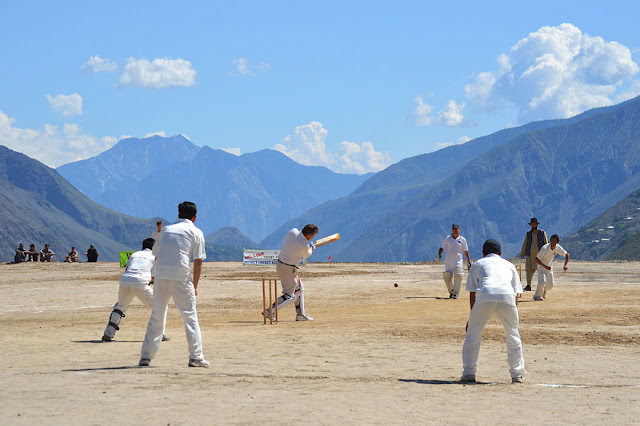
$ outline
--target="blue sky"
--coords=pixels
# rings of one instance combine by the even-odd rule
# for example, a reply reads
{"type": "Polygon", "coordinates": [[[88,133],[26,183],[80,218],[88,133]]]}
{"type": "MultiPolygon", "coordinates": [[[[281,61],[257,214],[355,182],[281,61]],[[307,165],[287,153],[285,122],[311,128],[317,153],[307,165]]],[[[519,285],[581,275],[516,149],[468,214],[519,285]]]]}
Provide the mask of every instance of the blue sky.
{"type": "Polygon", "coordinates": [[[242,154],[266,148],[278,149],[302,164],[324,165],[338,172],[357,173],[376,171],[402,159],[538,119],[569,117],[592,107],[620,102],[640,94],[640,34],[637,30],[640,2],[552,1],[457,2],[451,5],[429,1],[217,2],[149,2],[145,1],[75,2],[0,1],[0,143],[53,166],[97,155],[128,135],[140,138],[153,133],[186,135],[195,143],[242,154]]]}

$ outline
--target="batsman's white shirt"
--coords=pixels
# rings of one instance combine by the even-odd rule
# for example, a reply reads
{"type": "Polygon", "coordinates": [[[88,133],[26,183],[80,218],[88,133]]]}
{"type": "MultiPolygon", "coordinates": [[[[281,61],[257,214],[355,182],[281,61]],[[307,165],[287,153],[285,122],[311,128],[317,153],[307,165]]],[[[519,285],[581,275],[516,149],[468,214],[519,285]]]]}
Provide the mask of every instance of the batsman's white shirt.
{"type": "Polygon", "coordinates": [[[291,265],[298,265],[301,259],[309,257],[313,251],[312,247],[310,247],[309,242],[303,234],[297,228],[293,228],[286,234],[278,259],[283,263],[291,265]]]}
{"type": "Polygon", "coordinates": [[[450,266],[454,268],[462,267],[464,258],[463,257],[464,252],[468,250],[467,242],[465,238],[460,235],[454,239],[452,235],[448,235],[442,243],[441,248],[446,251],[445,263],[445,267],[450,266]]]}
{"type": "Polygon", "coordinates": [[[153,274],[156,278],[162,278],[171,280],[184,281],[190,278],[190,260],[193,255],[193,259],[204,259],[206,258],[204,237],[202,231],[196,227],[192,221],[188,219],[178,219],[178,221],[165,227],[153,247],[152,253],[156,258],[153,274]]]}
{"type": "Polygon", "coordinates": [[[493,302],[507,303],[515,307],[516,295],[523,293],[522,286],[518,274],[514,265],[503,259],[498,254],[489,254],[473,264],[469,273],[466,285],[467,291],[476,293],[476,303],[493,302]]]}
{"type": "Polygon", "coordinates": [[[547,266],[552,267],[552,262],[556,254],[565,257],[567,253],[558,243],[552,251],[551,246],[552,244],[548,243],[541,248],[537,255],[537,257],[541,262],[547,266]]]}
{"type": "Polygon", "coordinates": [[[127,269],[120,278],[120,285],[124,286],[142,288],[148,286],[152,278],[151,272],[154,262],[155,257],[153,255],[151,249],[144,249],[144,250],[133,253],[130,256],[127,263],[127,269]]]}

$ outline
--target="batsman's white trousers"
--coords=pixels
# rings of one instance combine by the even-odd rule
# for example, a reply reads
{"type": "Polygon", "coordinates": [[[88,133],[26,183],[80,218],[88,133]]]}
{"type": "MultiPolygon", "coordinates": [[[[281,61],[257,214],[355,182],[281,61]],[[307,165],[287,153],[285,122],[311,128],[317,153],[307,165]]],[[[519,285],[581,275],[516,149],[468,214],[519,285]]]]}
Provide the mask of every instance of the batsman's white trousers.
{"type": "Polygon", "coordinates": [[[543,297],[545,291],[548,291],[552,289],[554,285],[554,279],[553,270],[548,270],[539,265],[538,266],[538,284],[536,290],[535,296],[539,298],[543,297]]]}
{"type": "Polygon", "coordinates": [[[163,333],[165,328],[167,308],[170,299],[172,298],[182,317],[184,322],[189,351],[189,359],[203,359],[202,340],[196,309],[196,297],[191,277],[184,281],[178,281],[159,278],[155,278],[153,296],[152,313],[147,328],[141,352],[141,358],[153,359],[160,348],[163,333]]]}
{"type": "Polygon", "coordinates": [[[135,296],[148,308],[152,308],[153,292],[152,287],[148,285],[137,287],[119,285],[118,303],[114,307],[124,313],[125,313],[135,296]]]}
{"type": "Polygon", "coordinates": [[[481,335],[484,328],[489,319],[494,315],[502,322],[505,331],[506,337],[507,354],[510,374],[512,378],[521,375],[525,374],[525,368],[522,350],[522,344],[518,329],[519,319],[517,307],[508,303],[500,302],[476,302],[472,308],[462,354],[463,364],[463,375],[475,375],[477,370],[477,362],[479,354],[481,342],[481,335]]]}

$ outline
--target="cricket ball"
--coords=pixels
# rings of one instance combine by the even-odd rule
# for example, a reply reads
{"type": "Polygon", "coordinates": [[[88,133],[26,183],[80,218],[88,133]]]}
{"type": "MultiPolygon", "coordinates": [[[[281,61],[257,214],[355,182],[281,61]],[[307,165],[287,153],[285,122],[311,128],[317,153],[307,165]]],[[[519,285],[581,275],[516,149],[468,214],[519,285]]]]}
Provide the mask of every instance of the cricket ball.
{"type": "Polygon", "coordinates": [[[398,287],[398,284],[396,283],[394,283],[394,287],[398,287]]]}

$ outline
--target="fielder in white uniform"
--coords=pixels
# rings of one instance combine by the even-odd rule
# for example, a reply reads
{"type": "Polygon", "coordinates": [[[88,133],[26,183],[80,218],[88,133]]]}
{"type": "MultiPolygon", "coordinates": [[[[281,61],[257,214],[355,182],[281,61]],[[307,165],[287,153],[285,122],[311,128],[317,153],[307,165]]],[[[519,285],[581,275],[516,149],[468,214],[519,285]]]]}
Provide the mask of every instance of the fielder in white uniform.
{"type": "Polygon", "coordinates": [[[554,287],[554,278],[552,266],[554,258],[556,254],[565,257],[565,262],[563,268],[565,272],[568,268],[567,264],[568,264],[570,256],[559,244],[559,236],[555,234],[550,237],[550,242],[542,247],[538,253],[535,259],[538,265],[538,283],[536,292],[533,298],[536,301],[541,301],[546,298],[546,293],[554,287]]]}
{"type": "MultiPolygon", "coordinates": [[[[142,250],[131,254],[129,258],[124,272],[119,281],[119,289],[118,300],[110,316],[109,321],[102,338],[103,342],[111,342],[116,333],[116,331],[120,329],[119,325],[134,297],[136,297],[148,308],[152,308],[153,292],[150,283],[153,279],[151,271],[154,263],[154,257],[151,250],[154,244],[154,240],[150,238],[143,240],[142,250]]],[[[170,339],[163,335],[163,341],[167,341],[170,339]]]]}
{"type": "Polygon", "coordinates": [[[278,311],[291,303],[295,303],[296,313],[296,321],[310,321],[314,319],[306,315],[304,304],[304,288],[302,283],[298,274],[298,265],[302,259],[309,257],[317,247],[309,241],[318,233],[318,227],[313,224],[307,224],[301,232],[296,228],[291,229],[285,237],[277,262],[276,271],[280,279],[283,294],[276,301],[271,307],[267,309],[266,316],[272,315],[275,308],[275,303],[278,303],[278,311]]]}
{"type": "Polygon", "coordinates": [[[518,328],[519,320],[517,306],[518,298],[523,291],[519,277],[514,265],[501,258],[501,250],[500,245],[496,240],[490,239],[483,244],[483,258],[475,262],[470,269],[465,290],[470,291],[470,301],[471,311],[467,326],[467,331],[462,353],[463,365],[462,382],[475,382],[482,332],[489,319],[495,315],[502,323],[505,330],[509,369],[513,383],[522,383],[525,370],[522,348],[522,344],[518,328]]]}
{"type": "Polygon", "coordinates": [[[194,203],[186,201],[179,205],[179,221],[165,227],[160,234],[158,241],[154,244],[152,253],[156,258],[154,268],[154,292],[152,313],[148,325],[141,352],[140,366],[149,366],[151,361],[159,350],[165,325],[168,302],[172,297],[184,321],[189,351],[189,367],[209,367],[209,362],[204,359],[203,355],[201,334],[196,311],[196,302],[197,290],[202,268],[202,261],[206,258],[204,237],[202,231],[194,226],[197,214],[197,209],[194,203]],[[193,255],[194,260],[193,281],[191,277],[190,259],[193,255]]]}
{"type": "Polygon", "coordinates": [[[458,224],[452,224],[452,234],[446,237],[438,251],[438,260],[441,260],[442,252],[446,250],[445,265],[445,272],[443,272],[443,278],[448,290],[450,299],[458,299],[461,288],[462,279],[464,275],[463,266],[463,254],[466,256],[468,268],[472,267],[468,251],[468,247],[466,239],[459,234],[460,228],[458,224]]]}

